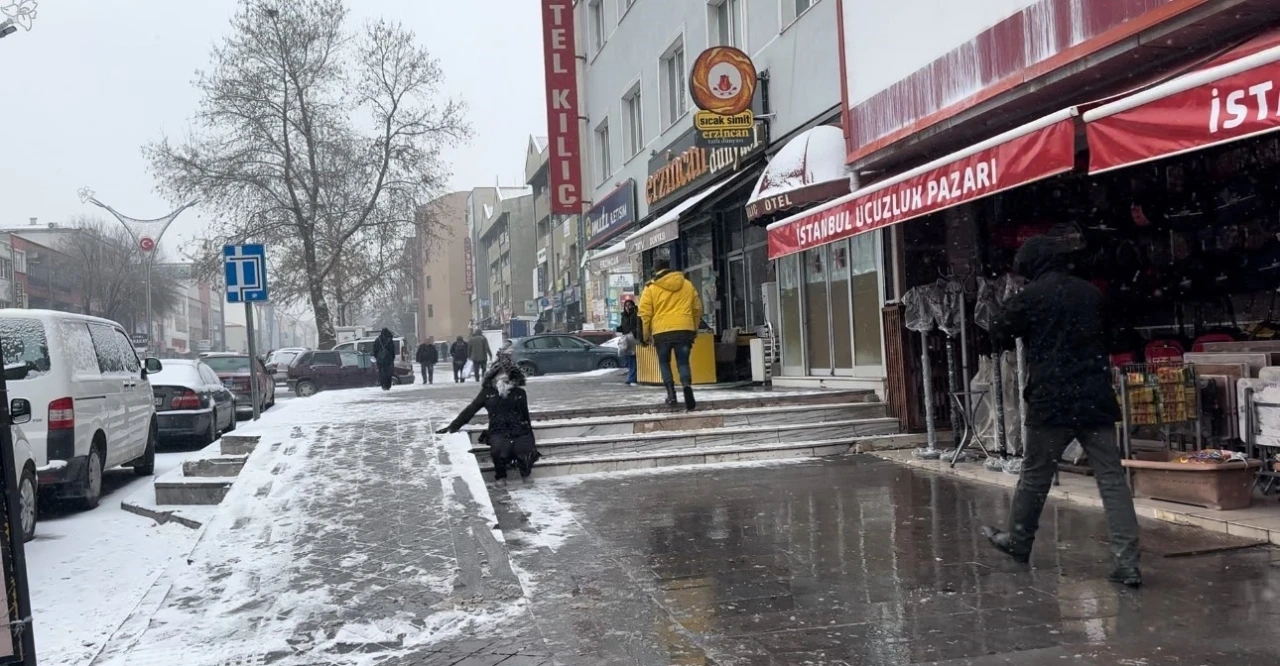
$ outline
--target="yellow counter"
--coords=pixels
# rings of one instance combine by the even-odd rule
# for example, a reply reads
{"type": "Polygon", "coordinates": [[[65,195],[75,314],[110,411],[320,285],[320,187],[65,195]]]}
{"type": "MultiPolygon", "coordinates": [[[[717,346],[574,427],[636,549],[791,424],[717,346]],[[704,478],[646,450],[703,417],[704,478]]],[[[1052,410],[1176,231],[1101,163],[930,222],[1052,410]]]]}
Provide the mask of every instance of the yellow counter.
{"type": "MultiPolygon", "coordinates": [[[[690,357],[690,366],[694,385],[715,384],[717,379],[715,345],[716,336],[709,332],[702,332],[697,335],[690,357]]],[[[648,346],[637,346],[637,378],[641,384],[662,384],[655,344],[648,346]]],[[[672,376],[679,387],[679,375],[672,357],[672,376]]]]}

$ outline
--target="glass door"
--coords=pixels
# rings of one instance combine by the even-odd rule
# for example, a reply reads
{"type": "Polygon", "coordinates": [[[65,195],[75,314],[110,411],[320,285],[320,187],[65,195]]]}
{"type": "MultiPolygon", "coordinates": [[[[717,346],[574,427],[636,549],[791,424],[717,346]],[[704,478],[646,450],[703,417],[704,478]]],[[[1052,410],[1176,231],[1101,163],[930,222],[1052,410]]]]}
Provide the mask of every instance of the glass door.
{"type": "Polygon", "coordinates": [[[802,271],[804,282],[804,318],[806,325],[806,338],[807,368],[810,375],[831,375],[833,366],[832,355],[831,311],[829,301],[828,276],[829,246],[824,246],[803,252],[804,266],[802,271]]]}
{"type": "Polygon", "coordinates": [[[801,376],[805,375],[804,364],[804,327],[802,309],[802,286],[800,266],[803,255],[793,254],[779,259],[778,276],[779,286],[780,330],[777,334],[781,337],[782,353],[782,375],[787,376],[801,376]]]}
{"type": "Polygon", "coordinates": [[[850,240],[854,373],[857,377],[883,377],[885,373],[883,354],[882,311],[883,302],[881,270],[881,232],[860,234],[850,240]]]}
{"type": "Polygon", "coordinates": [[[854,368],[854,357],[852,305],[850,281],[849,241],[839,241],[830,245],[829,288],[829,297],[831,318],[833,374],[847,376],[852,376],[854,368]]]}
{"type": "Polygon", "coordinates": [[[749,326],[748,317],[749,300],[750,296],[749,291],[752,287],[746,278],[745,266],[746,262],[742,253],[729,258],[727,262],[727,286],[729,298],[729,306],[728,321],[730,327],[745,330],[749,326]]]}

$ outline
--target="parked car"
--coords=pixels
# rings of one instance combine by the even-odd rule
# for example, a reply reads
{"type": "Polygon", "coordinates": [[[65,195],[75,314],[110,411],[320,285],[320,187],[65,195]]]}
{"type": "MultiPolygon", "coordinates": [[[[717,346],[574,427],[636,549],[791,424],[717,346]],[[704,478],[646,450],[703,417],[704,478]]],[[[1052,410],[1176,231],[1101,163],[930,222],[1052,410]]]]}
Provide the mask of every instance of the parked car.
{"type": "MultiPolygon", "coordinates": [[[[407,379],[401,383],[414,383],[413,361],[409,356],[405,338],[401,337],[394,338],[396,359],[395,363],[397,379],[403,374],[407,379]]],[[[367,337],[338,344],[334,347],[334,351],[351,351],[372,355],[376,337],[367,337]]],[[[447,356],[441,355],[442,360],[447,356]]]]}
{"type": "Polygon", "coordinates": [[[235,430],[237,421],[235,397],[211,367],[199,360],[174,359],[166,362],[163,371],[149,376],[157,414],[160,443],[179,439],[197,438],[201,444],[209,445],[223,433],[235,430]]]}
{"type": "Polygon", "coordinates": [[[51,498],[74,500],[85,509],[95,508],[101,499],[104,470],[120,466],[132,467],[139,476],[153,475],[158,428],[148,375],[163,370],[159,359],[140,361],[125,330],[113,321],[69,313],[38,310],[0,309],[0,346],[14,420],[25,424],[23,440],[29,453],[15,451],[20,495],[36,492],[51,498]]]}
{"type": "MultiPolygon", "coordinates": [[[[300,397],[309,397],[322,390],[378,386],[378,376],[376,364],[372,356],[351,351],[336,351],[309,351],[302,354],[290,367],[288,373],[288,386],[300,397]]],[[[403,367],[397,363],[394,369],[394,383],[399,384],[413,383],[413,371],[411,367],[403,367]]]]}
{"type": "MultiPolygon", "coordinates": [[[[248,355],[235,353],[211,353],[201,359],[215,372],[225,387],[231,390],[235,397],[237,415],[252,414],[253,405],[251,391],[249,371],[250,364],[248,355]]],[[[260,393],[259,402],[259,411],[265,411],[275,404],[275,385],[274,380],[260,359],[255,359],[254,365],[260,393]]]]}
{"type": "Polygon", "coordinates": [[[585,330],[572,333],[573,336],[583,339],[596,345],[603,345],[616,337],[616,332],[608,330],[585,330]]]}
{"type": "Polygon", "coordinates": [[[38,516],[38,497],[39,489],[34,454],[30,443],[21,425],[31,423],[31,406],[28,400],[15,397],[10,404],[10,414],[12,422],[11,433],[14,450],[13,468],[19,471],[19,520],[24,542],[34,540],[38,516]]]}
{"type": "Polygon", "coordinates": [[[300,355],[304,352],[308,351],[308,348],[285,348],[274,351],[270,354],[265,363],[267,371],[271,373],[276,384],[282,384],[287,381],[288,369],[289,365],[300,355]]]}
{"type": "Polygon", "coordinates": [[[545,334],[535,336],[513,339],[510,353],[513,360],[529,376],[551,373],[578,372],[620,367],[618,349],[599,346],[575,336],[559,334],[545,334]]]}

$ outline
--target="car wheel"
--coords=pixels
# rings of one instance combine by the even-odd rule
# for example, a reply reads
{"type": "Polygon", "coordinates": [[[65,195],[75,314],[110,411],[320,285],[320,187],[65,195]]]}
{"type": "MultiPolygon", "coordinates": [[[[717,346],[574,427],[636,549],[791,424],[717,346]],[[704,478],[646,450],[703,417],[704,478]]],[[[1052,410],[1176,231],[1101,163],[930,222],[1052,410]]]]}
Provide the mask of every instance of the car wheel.
{"type": "Polygon", "coordinates": [[[100,502],[102,491],[104,464],[103,454],[100,447],[95,443],[88,456],[85,482],[82,488],[83,495],[78,502],[83,510],[90,510],[96,508],[100,502]]]}
{"type": "Polygon", "coordinates": [[[601,360],[597,368],[604,369],[615,369],[619,367],[618,359],[614,358],[606,358],[601,360]]]}
{"type": "Polygon", "coordinates": [[[142,477],[150,476],[154,475],[156,451],[158,439],[158,431],[156,422],[152,421],[148,433],[148,438],[144,454],[140,460],[133,467],[135,475],[142,477]]]}
{"type": "Polygon", "coordinates": [[[304,398],[313,396],[318,392],[318,388],[314,382],[308,381],[300,381],[297,385],[295,391],[298,396],[304,398]]]}
{"type": "Polygon", "coordinates": [[[526,376],[533,377],[538,375],[538,367],[529,361],[522,361],[516,364],[517,366],[526,376]]]}
{"type": "Polygon", "coordinates": [[[210,423],[205,433],[200,436],[200,443],[204,446],[210,445],[219,438],[218,417],[216,410],[211,413],[210,423]]]}
{"type": "Polygon", "coordinates": [[[233,406],[230,412],[230,416],[227,428],[226,428],[223,433],[235,431],[237,427],[238,420],[233,406]]]}
{"type": "Polygon", "coordinates": [[[20,520],[24,542],[28,542],[34,539],[38,514],[38,498],[36,477],[34,471],[31,467],[27,467],[23,470],[19,485],[19,496],[20,520]]]}

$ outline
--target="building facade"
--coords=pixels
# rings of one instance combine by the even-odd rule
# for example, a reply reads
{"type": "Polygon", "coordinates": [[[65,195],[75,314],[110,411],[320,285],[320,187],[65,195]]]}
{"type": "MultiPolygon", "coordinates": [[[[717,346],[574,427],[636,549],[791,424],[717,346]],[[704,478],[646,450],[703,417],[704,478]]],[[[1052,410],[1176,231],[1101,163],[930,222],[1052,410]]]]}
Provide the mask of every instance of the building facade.
{"type": "Polygon", "coordinates": [[[418,212],[420,226],[431,224],[439,231],[429,243],[426,237],[420,235],[416,253],[416,260],[417,340],[424,341],[430,336],[441,342],[469,332],[472,317],[471,298],[475,291],[473,277],[469,274],[467,260],[470,244],[467,223],[468,200],[473,196],[468,192],[454,192],[443,196],[421,207],[418,212]]]}
{"type": "Polygon", "coordinates": [[[484,209],[488,217],[480,223],[476,243],[475,280],[485,283],[489,296],[476,322],[478,328],[501,329],[514,336],[525,335],[539,317],[534,286],[530,279],[536,264],[536,230],[533,192],[531,188],[496,187],[494,203],[484,209]]]}

